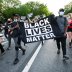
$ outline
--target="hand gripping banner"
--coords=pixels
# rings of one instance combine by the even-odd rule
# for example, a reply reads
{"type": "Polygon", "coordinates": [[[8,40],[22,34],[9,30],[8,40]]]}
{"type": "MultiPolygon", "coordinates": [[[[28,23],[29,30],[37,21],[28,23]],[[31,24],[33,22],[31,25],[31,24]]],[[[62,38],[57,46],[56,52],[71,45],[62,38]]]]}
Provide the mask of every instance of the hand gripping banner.
{"type": "Polygon", "coordinates": [[[21,24],[20,28],[22,33],[22,37],[26,43],[37,42],[38,41],[51,39],[56,37],[57,36],[61,36],[59,35],[60,33],[59,34],[60,31],[57,25],[53,19],[49,16],[47,17],[46,17],[42,19],[41,19],[35,23],[27,24],[29,23],[21,23],[20,26],[21,24]]]}

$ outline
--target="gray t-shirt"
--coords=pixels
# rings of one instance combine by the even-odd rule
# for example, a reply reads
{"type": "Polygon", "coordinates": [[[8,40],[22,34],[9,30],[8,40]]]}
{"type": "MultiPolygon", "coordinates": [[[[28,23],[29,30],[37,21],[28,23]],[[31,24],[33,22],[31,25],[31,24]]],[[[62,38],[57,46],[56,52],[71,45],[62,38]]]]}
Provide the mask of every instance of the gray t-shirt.
{"type": "Polygon", "coordinates": [[[57,16],[56,19],[59,27],[61,31],[61,33],[65,33],[65,27],[66,29],[68,22],[67,24],[67,19],[64,17],[57,16]]]}

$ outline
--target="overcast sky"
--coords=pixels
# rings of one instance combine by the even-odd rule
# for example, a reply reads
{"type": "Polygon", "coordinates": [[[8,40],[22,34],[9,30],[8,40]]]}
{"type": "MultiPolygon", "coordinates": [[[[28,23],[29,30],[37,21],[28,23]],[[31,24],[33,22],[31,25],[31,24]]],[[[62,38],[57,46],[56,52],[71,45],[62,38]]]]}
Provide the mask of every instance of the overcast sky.
{"type": "Polygon", "coordinates": [[[72,0],[20,0],[22,3],[23,4],[29,1],[35,1],[33,2],[37,1],[41,3],[43,3],[47,5],[50,11],[54,13],[56,15],[58,15],[58,11],[60,8],[64,8],[64,4],[65,5],[72,1],[72,0]]]}

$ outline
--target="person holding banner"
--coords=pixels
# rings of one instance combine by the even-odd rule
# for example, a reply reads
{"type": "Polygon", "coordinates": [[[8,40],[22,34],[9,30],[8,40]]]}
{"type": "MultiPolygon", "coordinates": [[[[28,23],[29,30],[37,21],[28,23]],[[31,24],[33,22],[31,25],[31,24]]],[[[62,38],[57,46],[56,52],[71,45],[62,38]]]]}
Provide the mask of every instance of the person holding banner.
{"type": "Polygon", "coordinates": [[[67,24],[68,24],[67,20],[64,16],[64,9],[60,9],[59,12],[59,16],[56,17],[56,20],[59,27],[61,33],[60,37],[56,38],[56,42],[57,46],[58,49],[57,54],[60,54],[60,41],[61,43],[63,54],[63,60],[68,60],[70,58],[66,56],[66,29],[67,31],[66,27],[67,29],[67,24]]]}
{"type": "Polygon", "coordinates": [[[19,48],[23,51],[22,55],[25,55],[25,51],[27,51],[23,48],[22,48],[21,44],[21,40],[24,44],[25,47],[25,42],[26,44],[25,39],[24,35],[26,35],[22,33],[24,33],[24,29],[23,26],[24,28],[23,24],[24,26],[24,21],[22,20],[20,20],[20,16],[18,14],[17,17],[18,21],[19,29],[18,42],[19,48]]]}
{"type": "Polygon", "coordinates": [[[26,50],[24,50],[20,47],[18,43],[19,31],[20,27],[19,29],[18,18],[18,14],[14,14],[13,16],[13,20],[14,19],[12,24],[11,25],[10,34],[14,41],[15,45],[16,56],[14,61],[13,64],[17,64],[19,61],[18,57],[19,51],[19,47],[22,51],[24,55],[25,51],[26,50]]]}

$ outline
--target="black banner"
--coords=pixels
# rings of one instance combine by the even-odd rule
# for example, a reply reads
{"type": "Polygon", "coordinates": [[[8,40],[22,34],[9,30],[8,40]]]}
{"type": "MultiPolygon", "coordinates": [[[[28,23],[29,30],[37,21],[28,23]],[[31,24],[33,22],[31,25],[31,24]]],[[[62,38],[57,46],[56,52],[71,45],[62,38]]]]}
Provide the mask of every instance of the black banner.
{"type": "Polygon", "coordinates": [[[47,17],[45,18],[44,18],[35,23],[30,24],[26,23],[24,23],[25,32],[26,36],[26,39],[27,43],[35,42],[43,40],[47,40],[55,37],[55,36],[52,29],[50,22],[48,21],[48,17],[47,17]]]}
{"type": "Polygon", "coordinates": [[[19,26],[20,24],[20,30],[21,36],[23,41],[27,43],[35,42],[43,40],[46,40],[59,37],[63,36],[63,35],[60,30],[58,25],[54,17],[53,16],[50,16],[46,17],[42,19],[41,18],[38,22],[29,24],[28,23],[24,23],[24,21],[20,21],[19,26]]]}

